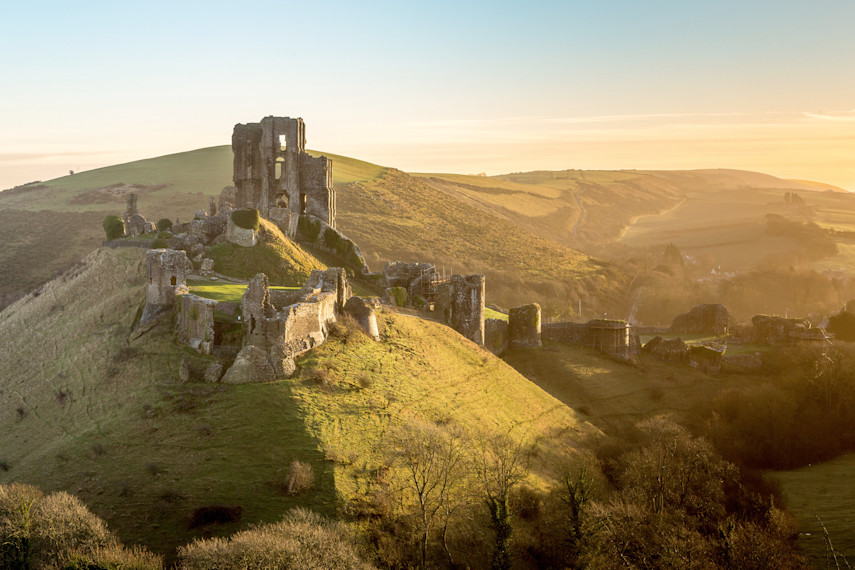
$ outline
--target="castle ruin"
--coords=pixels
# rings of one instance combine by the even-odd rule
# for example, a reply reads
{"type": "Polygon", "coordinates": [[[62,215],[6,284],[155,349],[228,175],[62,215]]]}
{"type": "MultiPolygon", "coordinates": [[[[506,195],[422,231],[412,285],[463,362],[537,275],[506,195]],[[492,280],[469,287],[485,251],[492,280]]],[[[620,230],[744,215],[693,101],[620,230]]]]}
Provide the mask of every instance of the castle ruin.
{"type": "Polygon", "coordinates": [[[232,146],[234,156],[233,179],[236,190],[234,208],[257,208],[262,216],[269,219],[277,218],[287,220],[287,236],[293,240],[296,236],[300,214],[312,216],[335,229],[336,202],[332,178],[332,161],[325,157],[311,157],[305,150],[305,124],[301,118],[267,116],[258,123],[236,124],[233,131],[232,146]]]}

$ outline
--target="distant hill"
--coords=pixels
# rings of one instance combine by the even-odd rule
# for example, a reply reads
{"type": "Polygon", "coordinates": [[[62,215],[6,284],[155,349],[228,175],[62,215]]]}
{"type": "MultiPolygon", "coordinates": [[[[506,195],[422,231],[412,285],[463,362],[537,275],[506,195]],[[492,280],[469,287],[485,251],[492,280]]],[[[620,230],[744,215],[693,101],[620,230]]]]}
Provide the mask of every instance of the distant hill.
{"type": "Polygon", "coordinates": [[[0,482],[24,481],[48,491],[64,489],[78,496],[128,543],[143,543],[165,552],[206,532],[187,525],[195,508],[210,505],[240,506],[244,511],[240,522],[208,528],[216,534],[228,534],[254,523],[275,521],[291,506],[306,506],[332,516],[348,503],[365,497],[373,473],[389,462],[381,444],[384,433],[396,422],[410,418],[470,433],[518,433],[539,442],[541,458],[533,463],[530,485],[554,484],[578,441],[597,430],[500,360],[444,325],[395,314],[380,314],[381,343],[375,343],[360,333],[334,337],[299,360],[299,374],[290,380],[240,386],[180,381],[179,369],[183,358],[204,359],[175,342],[168,316],[150,330],[131,331],[144,300],[144,251],[133,249],[99,250],[90,254],[71,271],[0,312],[0,408],[0,482]],[[292,497],[281,493],[288,464],[296,459],[312,465],[316,482],[309,492],[292,497]]]}

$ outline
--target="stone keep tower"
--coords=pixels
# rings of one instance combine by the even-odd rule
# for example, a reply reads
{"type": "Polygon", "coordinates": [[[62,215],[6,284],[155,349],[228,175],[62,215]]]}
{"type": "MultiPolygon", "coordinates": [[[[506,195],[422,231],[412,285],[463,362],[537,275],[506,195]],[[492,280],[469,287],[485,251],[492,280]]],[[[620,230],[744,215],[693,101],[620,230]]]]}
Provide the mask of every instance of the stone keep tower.
{"type": "Polygon", "coordinates": [[[259,123],[237,124],[234,128],[232,139],[234,158],[233,178],[236,189],[236,208],[257,208],[263,217],[270,217],[270,208],[287,208],[288,220],[288,237],[295,238],[298,223],[300,214],[313,216],[335,228],[335,194],[332,182],[332,161],[325,157],[313,157],[305,152],[305,126],[302,119],[296,118],[267,116],[259,123]]]}

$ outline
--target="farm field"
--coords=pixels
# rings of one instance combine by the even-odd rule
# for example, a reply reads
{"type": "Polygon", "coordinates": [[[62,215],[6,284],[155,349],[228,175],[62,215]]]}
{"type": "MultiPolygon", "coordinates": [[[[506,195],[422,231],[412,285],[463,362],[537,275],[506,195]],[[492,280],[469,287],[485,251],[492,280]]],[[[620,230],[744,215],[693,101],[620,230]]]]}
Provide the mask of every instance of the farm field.
{"type": "Polygon", "coordinates": [[[787,505],[799,522],[801,533],[797,543],[799,549],[809,556],[815,568],[826,567],[826,546],[821,527],[816,518],[817,514],[826,526],[835,549],[845,554],[851,565],[855,557],[855,536],[852,531],[855,526],[855,454],[848,454],[830,461],[790,471],[770,473],[768,476],[780,482],[787,500],[787,505]]]}

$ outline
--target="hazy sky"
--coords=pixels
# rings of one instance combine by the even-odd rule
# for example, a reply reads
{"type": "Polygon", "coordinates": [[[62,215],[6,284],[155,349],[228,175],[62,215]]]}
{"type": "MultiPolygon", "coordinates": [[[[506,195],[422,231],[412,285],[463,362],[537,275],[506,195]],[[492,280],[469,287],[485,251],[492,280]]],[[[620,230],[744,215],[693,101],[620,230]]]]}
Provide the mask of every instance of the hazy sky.
{"type": "Polygon", "coordinates": [[[815,179],[855,190],[855,4],[852,0],[696,1],[634,0],[370,2],[135,1],[27,2],[0,2],[0,188],[95,167],[230,142],[232,126],[271,114],[305,118],[309,147],[412,171],[495,173],[537,169],[672,169],[721,167],[757,170],[784,177],[815,179]]]}

